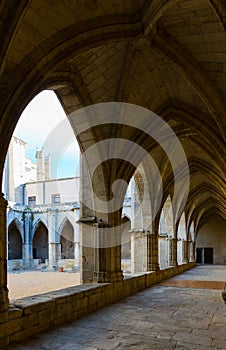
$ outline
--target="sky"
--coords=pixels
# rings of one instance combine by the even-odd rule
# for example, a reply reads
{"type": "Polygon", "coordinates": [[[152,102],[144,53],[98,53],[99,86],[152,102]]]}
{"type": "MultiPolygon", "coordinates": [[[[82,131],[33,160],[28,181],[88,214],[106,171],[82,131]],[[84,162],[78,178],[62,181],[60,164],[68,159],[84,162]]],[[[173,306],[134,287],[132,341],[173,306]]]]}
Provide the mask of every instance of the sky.
{"type": "Polygon", "coordinates": [[[52,178],[72,177],[79,175],[79,147],[70,124],[64,111],[54,92],[50,90],[45,90],[36,96],[28,105],[22,114],[14,131],[14,135],[27,143],[26,148],[26,156],[34,161],[35,161],[35,155],[37,150],[43,149],[46,155],[50,154],[51,160],[51,174],[52,178]]]}

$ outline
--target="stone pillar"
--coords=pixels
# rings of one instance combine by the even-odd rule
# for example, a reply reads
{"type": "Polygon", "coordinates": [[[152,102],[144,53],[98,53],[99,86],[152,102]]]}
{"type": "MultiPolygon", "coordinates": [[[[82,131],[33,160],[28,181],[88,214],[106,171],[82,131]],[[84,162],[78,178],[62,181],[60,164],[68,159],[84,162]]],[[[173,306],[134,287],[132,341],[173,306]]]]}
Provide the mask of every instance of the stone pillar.
{"type": "Polygon", "coordinates": [[[80,230],[78,220],[79,222],[79,210],[74,210],[74,255],[75,265],[77,268],[80,264],[80,230]]]}
{"type": "Polygon", "coordinates": [[[134,179],[133,177],[131,180],[131,226],[132,230],[141,229],[143,228],[143,224],[142,213],[138,197],[138,195],[134,179]]]}
{"type": "Polygon", "coordinates": [[[131,234],[131,273],[133,273],[144,272],[148,270],[147,267],[147,233],[146,233],[142,230],[135,229],[128,232],[132,233],[131,234]]]}
{"type": "Polygon", "coordinates": [[[32,231],[32,223],[33,225],[32,218],[32,214],[29,210],[29,212],[25,212],[23,213],[24,221],[24,252],[23,256],[24,260],[24,268],[27,269],[31,268],[32,266],[33,253],[32,250],[32,239],[31,235],[32,231]]]}
{"type": "Polygon", "coordinates": [[[161,268],[159,266],[158,255],[158,248],[159,250],[158,243],[158,235],[153,233],[148,233],[147,236],[147,244],[148,254],[147,252],[148,258],[148,271],[157,271],[161,268]]]}
{"type": "Polygon", "coordinates": [[[58,243],[54,242],[49,242],[49,268],[51,271],[55,271],[57,269],[57,265],[58,249],[58,243]]]}
{"type": "Polygon", "coordinates": [[[80,283],[92,283],[94,274],[94,242],[93,225],[96,221],[96,217],[94,211],[90,208],[88,208],[84,203],[93,203],[92,192],[92,188],[85,161],[82,156],[80,159],[80,218],[78,222],[80,223],[80,283]]]}
{"type": "Polygon", "coordinates": [[[4,199],[3,194],[0,194],[0,313],[4,312],[8,310],[9,302],[8,296],[7,279],[7,270],[6,249],[6,219],[7,201],[4,199]]]}
{"type": "Polygon", "coordinates": [[[188,242],[186,240],[182,240],[182,264],[187,264],[189,260],[188,259],[188,242]]]}
{"type": "Polygon", "coordinates": [[[189,260],[190,262],[194,262],[195,260],[195,243],[192,241],[189,242],[190,253],[189,256],[190,254],[189,260]]]}
{"type": "Polygon", "coordinates": [[[93,282],[94,272],[94,244],[93,223],[95,218],[93,217],[88,217],[84,218],[84,217],[80,219],[80,282],[83,283],[91,283],[93,282]]]}
{"type": "Polygon", "coordinates": [[[121,269],[121,234],[117,227],[113,227],[106,223],[98,223],[93,225],[94,239],[94,243],[95,247],[94,252],[94,281],[101,283],[110,282],[114,282],[119,281],[123,279],[123,273],[121,269]]]}
{"type": "Polygon", "coordinates": [[[178,265],[177,260],[177,239],[175,238],[168,238],[168,266],[176,266],[178,265]]]}
{"type": "Polygon", "coordinates": [[[48,214],[48,229],[49,249],[49,269],[55,271],[57,268],[58,248],[58,243],[56,240],[56,228],[55,230],[56,224],[56,212],[54,211],[49,211],[48,214]]]}

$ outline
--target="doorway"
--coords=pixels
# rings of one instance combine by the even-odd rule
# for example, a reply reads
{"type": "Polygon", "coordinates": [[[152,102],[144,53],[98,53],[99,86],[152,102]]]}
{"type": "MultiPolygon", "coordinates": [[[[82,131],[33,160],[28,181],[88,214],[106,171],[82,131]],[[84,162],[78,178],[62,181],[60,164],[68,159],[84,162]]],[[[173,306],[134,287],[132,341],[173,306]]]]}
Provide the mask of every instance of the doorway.
{"type": "Polygon", "coordinates": [[[204,263],[207,264],[213,264],[213,248],[204,248],[204,263]]]}
{"type": "Polygon", "coordinates": [[[213,248],[211,247],[207,247],[203,248],[197,248],[196,251],[196,262],[202,264],[213,264],[213,248]]]}

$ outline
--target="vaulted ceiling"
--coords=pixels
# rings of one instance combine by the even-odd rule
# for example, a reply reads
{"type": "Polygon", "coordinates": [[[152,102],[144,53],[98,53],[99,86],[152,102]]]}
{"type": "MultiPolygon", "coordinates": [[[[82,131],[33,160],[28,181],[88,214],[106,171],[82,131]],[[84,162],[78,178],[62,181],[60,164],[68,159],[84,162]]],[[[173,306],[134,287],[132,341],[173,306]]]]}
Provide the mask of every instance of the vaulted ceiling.
{"type": "MultiPolygon", "coordinates": [[[[180,140],[187,156],[190,173],[190,192],[185,210],[189,221],[204,224],[211,215],[219,215],[226,219],[225,200],[225,134],[226,112],[226,6],[225,0],[55,0],[2,0],[0,4],[0,31],[1,35],[0,58],[0,160],[2,169],[9,141],[16,124],[24,108],[35,95],[44,89],[54,89],[67,114],[81,107],[101,102],[122,101],[142,106],[156,113],[168,122],[180,140]]],[[[168,167],[163,167],[161,161],[164,157],[159,147],[150,143],[149,149],[162,172],[166,190],[165,197],[171,192],[172,176],[167,176],[168,167]]],[[[120,136],[126,138],[137,139],[140,132],[123,129],[120,136]]],[[[80,143],[83,148],[86,142],[81,138],[80,143]]]]}

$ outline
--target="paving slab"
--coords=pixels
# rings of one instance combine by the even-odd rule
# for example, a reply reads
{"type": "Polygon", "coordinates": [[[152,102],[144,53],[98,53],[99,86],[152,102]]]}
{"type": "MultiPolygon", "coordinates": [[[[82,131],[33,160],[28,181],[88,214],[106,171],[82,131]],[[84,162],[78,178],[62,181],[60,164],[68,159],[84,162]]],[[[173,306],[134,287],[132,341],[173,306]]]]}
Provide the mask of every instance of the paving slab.
{"type": "MultiPolygon", "coordinates": [[[[221,296],[221,290],[212,288],[212,283],[206,288],[168,286],[159,284],[139,293],[122,300],[80,319],[46,332],[41,333],[33,338],[18,344],[8,346],[5,350],[56,350],[60,349],[71,350],[123,350],[127,349],[136,350],[169,350],[173,349],[206,350],[215,349],[226,350],[226,307],[221,296]]],[[[222,282],[226,281],[226,266],[198,266],[190,271],[176,277],[179,280],[195,280],[195,275],[197,281],[204,280],[217,281],[222,282]]]]}

